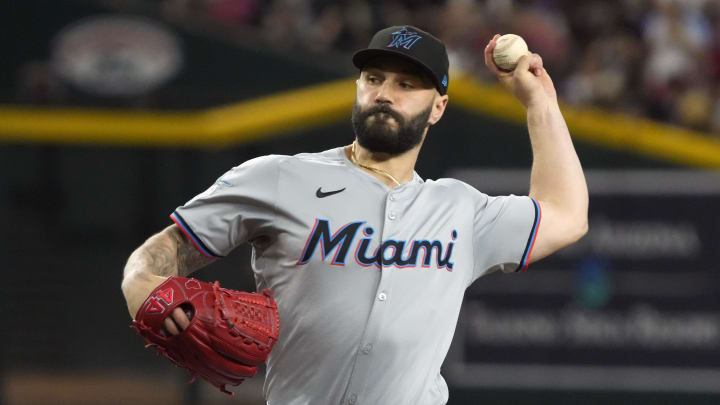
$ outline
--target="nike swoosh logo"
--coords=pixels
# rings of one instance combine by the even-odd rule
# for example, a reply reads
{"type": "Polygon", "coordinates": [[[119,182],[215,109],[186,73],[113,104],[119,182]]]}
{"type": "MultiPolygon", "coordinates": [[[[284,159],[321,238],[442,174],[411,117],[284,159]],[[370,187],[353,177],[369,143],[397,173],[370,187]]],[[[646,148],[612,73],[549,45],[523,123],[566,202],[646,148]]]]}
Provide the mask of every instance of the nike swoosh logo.
{"type": "Polygon", "coordinates": [[[321,188],[322,187],[318,188],[316,192],[316,196],[319,198],[322,198],[330,196],[341,192],[345,190],[345,188],[344,188],[337,190],[325,192],[323,192],[321,188]]]}

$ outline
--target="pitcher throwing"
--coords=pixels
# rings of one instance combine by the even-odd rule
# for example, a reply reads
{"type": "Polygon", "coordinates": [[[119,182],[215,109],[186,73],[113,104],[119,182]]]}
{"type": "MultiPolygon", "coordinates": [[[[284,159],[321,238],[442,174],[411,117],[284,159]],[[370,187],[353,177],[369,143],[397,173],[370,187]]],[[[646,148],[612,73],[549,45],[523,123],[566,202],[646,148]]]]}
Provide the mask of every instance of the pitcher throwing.
{"type": "MultiPolygon", "coordinates": [[[[129,257],[122,286],[132,317],[152,297],[163,306],[162,319],[152,330],[172,341],[188,333],[200,319],[192,305],[167,306],[158,295],[158,286],[221,258],[243,242],[253,245],[252,264],[258,291],[273,290],[252,303],[268,329],[255,340],[272,341],[272,303],[276,303],[280,325],[278,339],[270,346],[264,392],[268,405],[367,404],[442,405],[448,401],[448,390],[440,370],[454,333],[465,289],[482,276],[495,271],[514,272],[580,239],[587,231],[588,194],[582,169],[557,102],[554,86],[538,54],[523,55],[512,73],[498,69],[491,57],[498,35],[485,48],[485,64],[525,107],[533,157],[529,195],[491,197],[456,179],[424,180],[413,170],[429,128],[440,120],[448,103],[448,59],[444,44],[432,35],[412,26],[395,26],[376,32],[367,48],[354,53],[353,62],[360,71],[352,117],[355,138],[352,144],[320,152],[289,156],[271,155],[250,160],[226,172],[214,185],[171,213],[173,224],[144,243],[129,257]]],[[[198,359],[215,357],[198,349],[184,348],[198,359]]],[[[229,312],[232,324],[241,325],[237,307],[229,312]]],[[[218,326],[230,330],[227,320],[220,315],[218,326]]],[[[241,359],[226,367],[244,366],[241,359]]],[[[228,348],[210,346],[221,354],[228,348]]]]}

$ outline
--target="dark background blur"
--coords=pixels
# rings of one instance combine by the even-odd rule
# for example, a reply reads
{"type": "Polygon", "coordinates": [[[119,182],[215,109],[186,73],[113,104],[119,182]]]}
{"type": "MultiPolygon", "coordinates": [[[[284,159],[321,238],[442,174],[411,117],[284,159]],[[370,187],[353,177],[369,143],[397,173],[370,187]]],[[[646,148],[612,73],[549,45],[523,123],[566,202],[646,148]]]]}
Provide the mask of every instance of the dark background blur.
{"type": "MultiPolygon", "coordinates": [[[[21,106],[44,112],[73,106],[78,111],[194,111],[356,75],[350,61],[350,52],[364,46],[377,28],[406,22],[434,32],[447,43],[455,70],[492,83],[482,63],[482,50],[494,32],[517,32],[542,56],[568,109],[591,107],[692,129],[711,140],[720,132],[720,3],[713,1],[539,1],[444,1],[158,0],[70,1],[6,1],[0,21],[5,29],[0,77],[0,107],[21,106]]],[[[720,402],[720,302],[717,205],[720,201],[719,173],[680,165],[631,149],[609,149],[577,140],[576,147],[588,175],[591,194],[591,232],[579,245],[533,266],[526,275],[490,275],[471,286],[444,373],[451,387],[450,404],[501,403],[553,403],[712,404],[720,402]]],[[[350,109],[342,120],[307,129],[293,130],[230,146],[168,147],[24,140],[0,138],[0,248],[2,328],[0,352],[0,404],[261,403],[262,376],[243,383],[232,400],[203,383],[187,385],[188,375],[145,349],[133,331],[120,289],[123,265],[134,248],[168,224],[172,210],[206,188],[227,169],[255,156],[319,151],[351,142],[350,109]]],[[[443,120],[431,131],[416,169],[423,178],[458,177],[491,194],[526,193],[531,156],[525,125],[455,107],[451,101],[443,120]]],[[[254,289],[247,248],[241,248],[224,260],[198,272],[196,276],[235,288],[254,289]]]]}

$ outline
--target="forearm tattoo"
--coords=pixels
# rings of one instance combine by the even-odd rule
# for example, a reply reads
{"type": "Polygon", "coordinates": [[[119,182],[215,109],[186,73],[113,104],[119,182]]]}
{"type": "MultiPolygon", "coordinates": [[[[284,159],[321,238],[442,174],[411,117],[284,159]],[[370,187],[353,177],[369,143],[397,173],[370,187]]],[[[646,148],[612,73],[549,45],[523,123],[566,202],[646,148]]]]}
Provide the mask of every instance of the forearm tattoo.
{"type": "Polygon", "coordinates": [[[195,271],[213,262],[214,260],[203,255],[188,239],[175,224],[165,229],[175,241],[177,246],[176,259],[178,275],[182,276],[186,276],[195,271]]]}
{"type": "Polygon", "coordinates": [[[145,266],[153,275],[166,276],[178,275],[176,255],[175,252],[176,248],[172,239],[161,237],[164,235],[160,235],[148,241],[144,247],[142,255],[146,257],[145,266]]]}
{"type": "Polygon", "coordinates": [[[125,269],[126,275],[131,272],[138,271],[164,277],[175,276],[180,276],[184,277],[214,261],[215,260],[202,255],[181,232],[176,225],[172,225],[150,238],[130,256],[125,269]]]}

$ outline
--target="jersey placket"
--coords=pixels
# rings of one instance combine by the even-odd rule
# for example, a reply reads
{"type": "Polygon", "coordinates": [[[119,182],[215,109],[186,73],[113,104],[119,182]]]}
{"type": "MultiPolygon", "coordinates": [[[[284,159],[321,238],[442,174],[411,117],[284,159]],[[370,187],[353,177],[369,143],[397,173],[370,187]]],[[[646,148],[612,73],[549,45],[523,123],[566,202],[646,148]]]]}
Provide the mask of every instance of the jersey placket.
{"type": "MultiPolygon", "coordinates": [[[[374,302],[366,325],[362,340],[357,352],[354,366],[343,403],[353,405],[369,403],[364,394],[375,387],[369,386],[371,373],[382,374],[387,371],[382,368],[383,348],[378,342],[382,332],[382,325],[391,305],[401,305],[393,302],[394,273],[391,266],[383,266],[378,285],[374,298],[374,302]]],[[[386,196],[385,207],[381,237],[378,241],[378,250],[382,246],[382,242],[386,240],[388,235],[395,234],[406,204],[405,199],[413,192],[411,184],[406,184],[389,191],[386,196]]]]}

